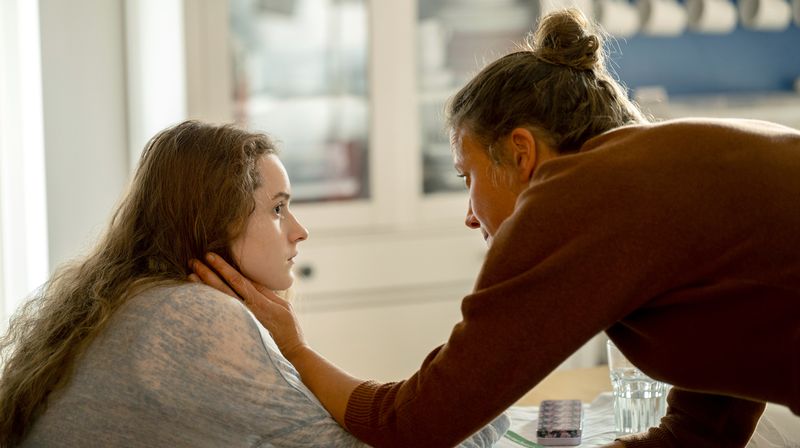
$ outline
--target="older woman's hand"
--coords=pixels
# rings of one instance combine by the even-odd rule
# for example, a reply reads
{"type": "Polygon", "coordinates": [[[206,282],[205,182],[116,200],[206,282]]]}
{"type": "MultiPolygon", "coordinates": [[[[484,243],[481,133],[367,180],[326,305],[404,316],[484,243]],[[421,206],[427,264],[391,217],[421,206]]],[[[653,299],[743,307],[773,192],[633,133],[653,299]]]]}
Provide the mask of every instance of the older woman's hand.
{"type": "Polygon", "coordinates": [[[190,260],[190,267],[194,273],[188,277],[191,281],[204,283],[222,292],[242,300],[260,322],[270,333],[284,356],[292,363],[292,356],[307,345],[301,327],[291,304],[266,287],[250,280],[230,265],[221,257],[212,253],[208,253],[205,260],[208,266],[199,260],[190,260]]]}

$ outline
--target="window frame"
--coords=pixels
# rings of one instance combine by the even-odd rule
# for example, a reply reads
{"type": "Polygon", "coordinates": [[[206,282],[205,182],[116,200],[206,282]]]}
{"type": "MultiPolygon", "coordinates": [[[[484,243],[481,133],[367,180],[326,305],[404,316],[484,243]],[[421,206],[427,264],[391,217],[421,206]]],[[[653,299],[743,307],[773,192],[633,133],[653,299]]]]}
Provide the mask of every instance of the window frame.
{"type": "Polygon", "coordinates": [[[4,332],[9,318],[23,300],[45,281],[49,273],[44,140],[39,12],[38,1],[6,0],[0,3],[0,65],[6,68],[0,74],[0,332],[4,332]]]}

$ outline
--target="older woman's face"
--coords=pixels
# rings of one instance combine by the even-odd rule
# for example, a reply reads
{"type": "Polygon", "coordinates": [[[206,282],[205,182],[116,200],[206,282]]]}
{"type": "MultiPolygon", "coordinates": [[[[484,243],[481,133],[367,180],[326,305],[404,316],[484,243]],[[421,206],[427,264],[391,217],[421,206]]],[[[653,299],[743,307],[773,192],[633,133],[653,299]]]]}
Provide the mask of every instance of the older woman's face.
{"type": "Polygon", "coordinates": [[[297,220],[289,209],[291,194],[289,179],[284,167],[275,155],[268,155],[261,158],[258,163],[258,170],[263,184],[254,192],[255,208],[247,219],[244,230],[231,244],[232,253],[242,272],[245,276],[273,290],[285,290],[291,286],[294,279],[292,271],[293,261],[298,252],[297,245],[308,237],[308,232],[297,220]]]}
{"type": "Polygon", "coordinates": [[[480,229],[488,245],[491,245],[491,241],[501,225],[514,211],[517,198],[527,185],[527,182],[521,182],[510,167],[494,163],[488,155],[487,148],[480,143],[471,131],[462,128],[451,130],[451,141],[454,159],[454,166],[459,177],[463,177],[469,193],[469,202],[465,222],[468,227],[474,229],[480,229]]]}

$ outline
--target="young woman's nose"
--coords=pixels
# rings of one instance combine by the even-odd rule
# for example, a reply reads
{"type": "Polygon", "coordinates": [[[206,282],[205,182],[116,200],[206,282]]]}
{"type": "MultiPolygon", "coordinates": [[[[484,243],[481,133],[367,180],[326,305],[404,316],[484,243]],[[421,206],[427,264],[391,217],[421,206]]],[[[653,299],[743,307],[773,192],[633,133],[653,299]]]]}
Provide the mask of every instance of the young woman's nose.
{"type": "Polygon", "coordinates": [[[291,241],[298,243],[307,239],[309,235],[308,231],[297,219],[294,215],[291,215],[291,219],[293,220],[293,231],[291,235],[291,241]]]}
{"type": "Polygon", "coordinates": [[[465,221],[465,225],[469,228],[474,229],[480,229],[480,223],[474,215],[470,201],[469,203],[465,221]]]}
{"type": "Polygon", "coordinates": [[[309,234],[308,230],[300,224],[299,229],[300,231],[295,241],[300,242],[300,241],[304,241],[308,238],[309,234]]]}

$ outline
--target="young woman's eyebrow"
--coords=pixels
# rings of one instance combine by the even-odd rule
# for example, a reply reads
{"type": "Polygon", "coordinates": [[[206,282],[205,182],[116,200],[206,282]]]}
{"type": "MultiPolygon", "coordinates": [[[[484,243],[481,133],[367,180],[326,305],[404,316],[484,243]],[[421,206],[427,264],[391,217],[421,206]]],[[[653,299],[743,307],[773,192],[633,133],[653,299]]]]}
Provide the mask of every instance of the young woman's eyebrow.
{"type": "Polygon", "coordinates": [[[285,192],[279,192],[275,194],[270,198],[273,200],[280,198],[281,198],[287,201],[290,200],[291,196],[291,195],[285,192]]]}

